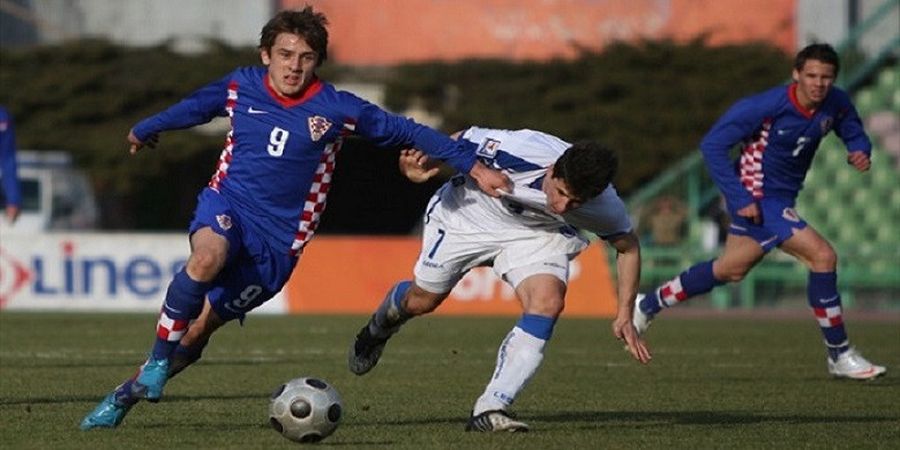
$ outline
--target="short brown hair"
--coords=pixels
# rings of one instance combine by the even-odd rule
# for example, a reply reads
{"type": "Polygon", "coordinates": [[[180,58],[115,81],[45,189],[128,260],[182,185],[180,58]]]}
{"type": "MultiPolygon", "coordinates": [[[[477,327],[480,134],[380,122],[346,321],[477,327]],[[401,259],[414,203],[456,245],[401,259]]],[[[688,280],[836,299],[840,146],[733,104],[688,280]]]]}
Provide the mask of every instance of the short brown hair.
{"type": "Polygon", "coordinates": [[[826,43],[819,43],[809,45],[802,49],[796,56],[794,64],[794,68],[801,72],[807,60],[816,60],[834,66],[834,75],[837,75],[840,67],[839,60],[839,56],[832,46],[826,43]]]}
{"type": "Polygon", "coordinates": [[[290,33],[302,36],[311,49],[318,54],[318,65],[324,63],[327,58],[328,34],[326,26],[328,22],[324,14],[313,11],[312,6],[306,6],[302,11],[288,10],[278,12],[263,28],[260,35],[259,48],[269,52],[274,44],[276,37],[282,33],[290,33]]]}

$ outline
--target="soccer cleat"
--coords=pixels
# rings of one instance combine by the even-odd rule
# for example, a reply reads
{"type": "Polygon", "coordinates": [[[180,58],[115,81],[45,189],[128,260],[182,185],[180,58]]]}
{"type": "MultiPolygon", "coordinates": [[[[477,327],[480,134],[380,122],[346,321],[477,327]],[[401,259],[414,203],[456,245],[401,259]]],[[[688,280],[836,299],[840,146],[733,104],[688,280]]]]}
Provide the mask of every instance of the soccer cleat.
{"type": "Polygon", "coordinates": [[[513,419],[505,410],[489,410],[473,416],[468,421],[464,431],[487,432],[499,432],[503,431],[512,432],[529,432],[529,427],[526,423],[513,419]]]}
{"type": "Polygon", "coordinates": [[[867,360],[854,348],[851,348],[840,354],[837,359],[833,361],[829,356],[827,359],[829,373],[836,377],[842,377],[860,380],[871,380],[885,373],[886,367],[875,365],[867,360]]]}
{"type": "Polygon", "coordinates": [[[638,294],[636,297],[633,312],[632,324],[639,335],[643,335],[648,329],[653,318],[654,317],[643,312],[639,306],[641,301],[645,298],[645,294],[638,294]]]}
{"type": "Polygon", "coordinates": [[[93,411],[84,418],[80,425],[80,429],[85,431],[97,428],[114,428],[120,424],[133,405],[124,404],[117,401],[115,396],[115,392],[112,392],[103,399],[93,411]]]}
{"type": "Polygon", "coordinates": [[[167,381],[168,377],[169,362],[168,359],[155,359],[151,357],[144,364],[141,368],[140,373],[136,381],[139,384],[146,387],[144,394],[144,398],[151,402],[158,402],[162,395],[163,388],[167,381]]]}
{"type": "Polygon", "coordinates": [[[369,330],[369,323],[362,327],[356,337],[355,341],[350,349],[348,362],[350,371],[357,375],[363,375],[375,367],[379,360],[387,341],[387,338],[380,339],[373,336],[369,330]]]}

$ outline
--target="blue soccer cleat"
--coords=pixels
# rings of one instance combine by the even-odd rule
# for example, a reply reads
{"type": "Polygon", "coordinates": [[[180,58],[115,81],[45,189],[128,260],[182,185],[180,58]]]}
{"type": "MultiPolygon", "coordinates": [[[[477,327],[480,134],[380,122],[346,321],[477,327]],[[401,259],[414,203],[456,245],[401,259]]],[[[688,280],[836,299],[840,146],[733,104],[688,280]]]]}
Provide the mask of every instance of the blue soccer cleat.
{"type": "Polygon", "coordinates": [[[143,397],[152,402],[158,402],[162,395],[163,388],[167,381],[168,377],[169,362],[168,359],[155,359],[151,357],[144,364],[136,381],[140,385],[146,387],[143,397]]]}
{"type": "Polygon", "coordinates": [[[114,428],[120,424],[133,405],[121,403],[116,400],[115,392],[112,392],[104,398],[94,410],[84,418],[80,425],[80,429],[85,431],[97,428],[114,428]]]}

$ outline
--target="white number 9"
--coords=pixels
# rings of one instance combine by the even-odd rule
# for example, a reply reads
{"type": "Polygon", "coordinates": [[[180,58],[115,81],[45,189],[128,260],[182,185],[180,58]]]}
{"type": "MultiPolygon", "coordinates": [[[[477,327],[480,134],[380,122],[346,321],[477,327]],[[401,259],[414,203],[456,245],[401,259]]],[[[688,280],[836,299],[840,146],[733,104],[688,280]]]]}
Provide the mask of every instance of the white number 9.
{"type": "Polygon", "coordinates": [[[270,134],[270,142],[267,147],[268,153],[273,156],[278,157],[283,155],[285,146],[289,136],[289,131],[274,126],[270,134]]]}

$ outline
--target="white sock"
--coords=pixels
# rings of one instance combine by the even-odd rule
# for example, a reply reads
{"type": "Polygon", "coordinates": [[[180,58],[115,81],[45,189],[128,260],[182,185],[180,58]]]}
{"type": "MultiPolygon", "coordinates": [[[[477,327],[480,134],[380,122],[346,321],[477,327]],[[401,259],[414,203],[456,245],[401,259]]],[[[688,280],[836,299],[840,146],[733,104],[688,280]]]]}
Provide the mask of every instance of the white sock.
{"type": "Polygon", "coordinates": [[[529,334],[518,327],[514,327],[504,340],[499,349],[494,373],[483,394],[478,398],[473,409],[473,415],[477,415],[483,412],[491,410],[505,410],[513,403],[518,393],[522,390],[538,368],[543,358],[543,351],[546,341],[529,334]]]}

